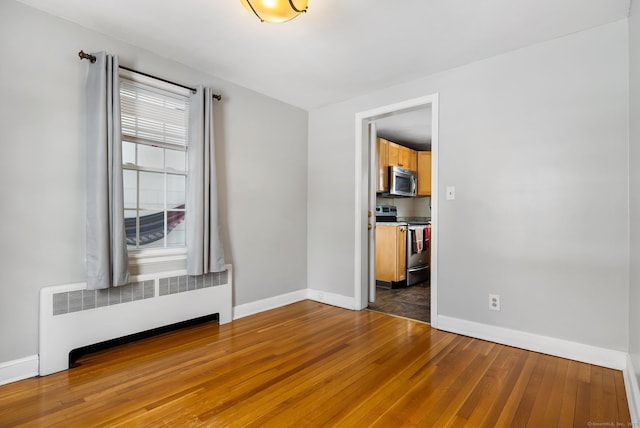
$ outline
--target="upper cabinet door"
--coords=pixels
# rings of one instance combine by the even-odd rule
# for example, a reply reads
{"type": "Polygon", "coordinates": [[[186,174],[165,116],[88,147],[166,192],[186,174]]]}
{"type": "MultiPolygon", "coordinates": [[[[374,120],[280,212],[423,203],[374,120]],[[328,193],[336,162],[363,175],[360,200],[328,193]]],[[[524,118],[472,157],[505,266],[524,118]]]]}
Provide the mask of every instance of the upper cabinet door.
{"type": "Polygon", "coordinates": [[[408,169],[412,170],[413,171],[417,171],[417,153],[415,150],[409,149],[409,165],[408,169]]]}
{"type": "Polygon", "coordinates": [[[389,189],[388,173],[389,159],[389,142],[381,138],[377,138],[376,143],[377,170],[376,191],[378,193],[383,192],[387,192],[389,189]]]}
{"type": "Polygon", "coordinates": [[[431,151],[419,151],[417,154],[417,164],[418,169],[417,174],[418,183],[417,190],[417,196],[431,196],[431,169],[432,155],[431,151]]]}
{"type": "Polygon", "coordinates": [[[397,166],[415,171],[417,170],[417,160],[416,151],[409,148],[389,141],[388,143],[389,149],[389,166],[397,166]]]}
{"type": "Polygon", "coordinates": [[[400,146],[399,151],[399,162],[400,166],[404,168],[409,169],[411,161],[410,162],[411,157],[410,152],[412,151],[408,148],[403,146],[400,146]]]}
{"type": "Polygon", "coordinates": [[[397,143],[388,142],[388,160],[389,166],[401,166],[400,163],[400,147],[397,143]]]}

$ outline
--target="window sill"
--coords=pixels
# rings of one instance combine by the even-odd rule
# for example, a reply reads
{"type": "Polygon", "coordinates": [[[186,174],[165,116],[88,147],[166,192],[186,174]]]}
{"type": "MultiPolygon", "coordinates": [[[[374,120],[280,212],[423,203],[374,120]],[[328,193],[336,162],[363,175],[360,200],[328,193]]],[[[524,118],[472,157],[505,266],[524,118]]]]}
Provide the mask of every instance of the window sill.
{"type": "Polygon", "coordinates": [[[138,251],[129,253],[129,266],[133,267],[167,263],[179,261],[185,261],[187,258],[186,249],[168,249],[158,250],[138,251]]]}

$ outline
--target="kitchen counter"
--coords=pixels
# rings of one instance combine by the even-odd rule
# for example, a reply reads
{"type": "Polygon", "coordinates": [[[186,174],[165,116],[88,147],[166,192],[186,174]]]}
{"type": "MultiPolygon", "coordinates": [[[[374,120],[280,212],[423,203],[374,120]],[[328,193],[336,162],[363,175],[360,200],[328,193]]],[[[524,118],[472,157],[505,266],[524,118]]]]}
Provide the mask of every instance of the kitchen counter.
{"type": "Polygon", "coordinates": [[[426,223],[430,223],[432,218],[428,217],[398,217],[397,221],[401,222],[405,222],[409,223],[413,222],[426,223]]]}
{"type": "Polygon", "coordinates": [[[386,222],[376,222],[376,225],[391,226],[407,226],[408,224],[409,223],[400,221],[396,222],[388,222],[384,221],[386,222]]]}

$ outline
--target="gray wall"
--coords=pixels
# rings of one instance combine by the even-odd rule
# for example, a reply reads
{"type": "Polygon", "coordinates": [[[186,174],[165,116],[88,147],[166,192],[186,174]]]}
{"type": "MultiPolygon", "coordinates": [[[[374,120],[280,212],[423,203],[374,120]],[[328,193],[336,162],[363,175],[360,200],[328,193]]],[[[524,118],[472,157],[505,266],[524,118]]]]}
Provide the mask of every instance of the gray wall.
{"type": "Polygon", "coordinates": [[[630,235],[630,285],[629,308],[629,349],[634,367],[640,380],[640,4],[633,2],[629,22],[629,47],[630,105],[630,235]]]}
{"type": "Polygon", "coordinates": [[[120,56],[121,64],[188,84],[205,83],[223,94],[224,100],[216,108],[216,129],[222,217],[227,260],[235,265],[235,306],[306,287],[307,112],[301,110],[103,35],[93,32],[12,1],[1,1],[0,6],[0,54],[3,59],[0,68],[0,198],[4,212],[0,224],[2,268],[0,272],[0,363],[37,354],[38,326],[38,291],[45,286],[84,281],[84,181],[84,86],[87,64],[78,59],[76,52],[105,50],[120,56]]]}
{"type": "Polygon", "coordinates": [[[628,341],[628,62],[627,20],[625,20],[519,50],[405,84],[309,112],[308,284],[310,288],[353,297],[354,261],[354,163],[355,113],[434,93],[440,93],[439,259],[438,312],[443,315],[624,351],[628,341]],[[502,312],[488,311],[488,293],[501,294],[502,312]],[[445,186],[456,186],[456,201],[444,200],[445,186]]]}

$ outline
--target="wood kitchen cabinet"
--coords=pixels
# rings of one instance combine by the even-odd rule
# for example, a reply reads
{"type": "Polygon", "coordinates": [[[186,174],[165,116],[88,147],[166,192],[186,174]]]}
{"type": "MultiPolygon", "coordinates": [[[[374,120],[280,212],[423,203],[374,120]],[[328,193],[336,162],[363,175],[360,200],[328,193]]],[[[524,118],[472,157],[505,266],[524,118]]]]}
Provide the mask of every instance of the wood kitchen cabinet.
{"type": "Polygon", "coordinates": [[[432,160],[432,155],[431,151],[418,151],[417,154],[417,196],[431,196],[431,182],[432,160]]]}
{"type": "Polygon", "coordinates": [[[406,147],[400,145],[399,154],[399,166],[408,169],[415,171],[417,170],[417,156],[416,151],[406,147]]]}
{"type": "Polygon", "coordinates": [[[399,166],[399,150],[400,146],[398,144],[391,142],[387,142],[388,146],[388,165],[391,166],[399,166]]]}
{"type": "Polygon", "coordinates": [[[388,171],[389,161],[389,142],[386,140],[381,138],[377,138],[376,143],[377,178],[376,183],[376,193],[385,192],[389,191],[388,171]]]}
{"type": "Polygon", "coordinates": [[[376,193],[388,192],[389,187],[388,166],[398,166],[415,171],[418,170],[418,152],[382,138],[377,138],[376,143],[376,162],[377,166],[376,185],[376,193]]]}
{"type": "Polygon", "coordinates": [[[379,223],[376,227],[376,280],[386,282],[391,284],[406,280],[406,253],[407,225],[380,225],[379,223]]]}
{"type": "Polygon", "coordinates": [[[417,152],[411,149],[392,142],[388,142],[388,164],[391,166],[398,166],[415,171],[417,170],[417,152]]]}

